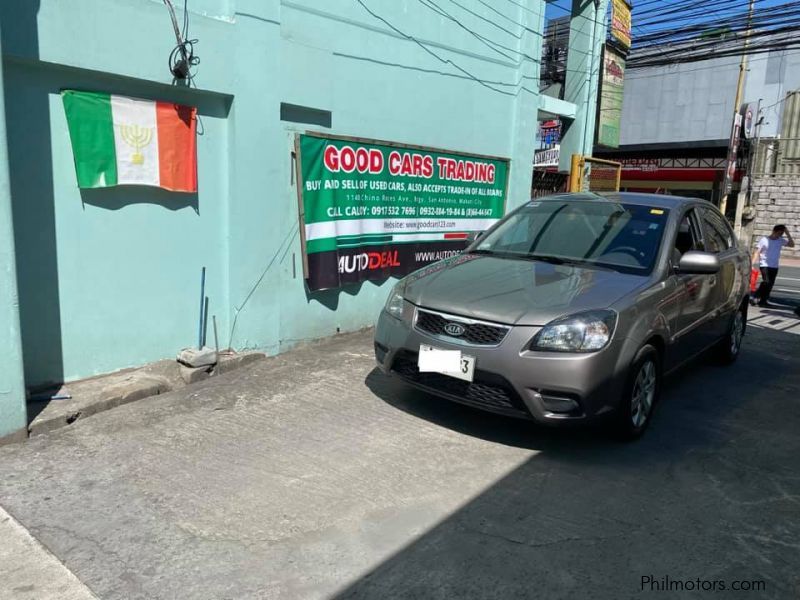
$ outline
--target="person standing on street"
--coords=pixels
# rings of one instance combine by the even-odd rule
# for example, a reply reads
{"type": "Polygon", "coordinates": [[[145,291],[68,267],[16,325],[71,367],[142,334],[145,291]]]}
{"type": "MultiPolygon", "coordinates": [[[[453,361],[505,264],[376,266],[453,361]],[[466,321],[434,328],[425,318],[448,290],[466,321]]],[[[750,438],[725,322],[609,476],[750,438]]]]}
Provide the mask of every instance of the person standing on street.
{"type": "Polygon", "coordinates": [[[760,268],[762,281],[751,302],[753,305],[757,301],[758,305],[764,307],[768,306],[768,301],[778,273],[781,250],[785,247],[791,248],[795,246],[794,240],[785,225],[780,224],[774,226],[771,235],[761,237],[758,242],[752,258],[753,265],[760,268]]]}

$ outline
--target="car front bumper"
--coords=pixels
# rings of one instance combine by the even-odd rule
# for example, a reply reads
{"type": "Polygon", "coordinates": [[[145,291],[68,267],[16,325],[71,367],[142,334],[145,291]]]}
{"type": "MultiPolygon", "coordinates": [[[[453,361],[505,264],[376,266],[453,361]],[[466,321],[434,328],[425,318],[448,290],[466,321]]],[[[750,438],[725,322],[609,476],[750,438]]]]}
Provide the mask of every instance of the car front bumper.
{"type": "Polygon", "coordinates": [[[547,424],[561,424],[598,418],[616,409],[621,398],[626,376],[625,362],[620,342],[614,340],[602,351],[591,353],[534,352],[527,349],[533,337],[542,328],[531,326],[513,326],[499,345],[491,347],[465,344],[431,335],[414,327],[414,306],[406,302],[403,319],[395,318],[382,310],[375,331],[375,354],[378,365],[385,372],[429,393],[503,415],[531,419],[547,424]],[[420,345],[427,345],[447,350],[458,350],[477,359],[473,383],[436,373],[421,373],[415,368],[420,345]]]}

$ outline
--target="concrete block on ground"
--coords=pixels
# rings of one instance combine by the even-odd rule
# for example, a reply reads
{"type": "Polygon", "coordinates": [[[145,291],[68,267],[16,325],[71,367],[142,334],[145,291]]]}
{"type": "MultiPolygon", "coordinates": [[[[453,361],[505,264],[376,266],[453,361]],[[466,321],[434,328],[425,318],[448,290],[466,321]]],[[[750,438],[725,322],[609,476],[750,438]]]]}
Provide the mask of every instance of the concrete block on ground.
{"type": "Polygon", "coordinates": [[[215,372],[220,374],[234,370],[260,360],[266,359],[266,354],[258,352],[248,352],[239,354],[227,354],[221,353],[219,357],[219,362],[215,368],[215,372]]]}
{"type": "Polygon", "coordinates": [[[187,385],[207,379],[213,375],[214,366],[210,365],[197,367],[190,367],[183,364],[179,364],[180,374],[182,379],[187,385]]]}
{"type": "Polygon", "coordinates": [[[217,354],[215,349],[204,347],[200,349],[194,348],[185,348],[178,354],[177,359],[179,363],[193,368],[214,365],[217,361],[217,354]]]}

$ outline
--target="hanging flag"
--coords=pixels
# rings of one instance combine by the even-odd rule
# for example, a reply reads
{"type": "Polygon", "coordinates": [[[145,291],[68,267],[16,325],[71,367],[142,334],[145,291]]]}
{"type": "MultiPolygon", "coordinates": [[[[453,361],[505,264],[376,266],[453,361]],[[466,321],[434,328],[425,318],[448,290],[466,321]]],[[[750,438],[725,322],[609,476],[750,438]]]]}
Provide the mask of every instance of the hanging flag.
{"type": "Polygon", "coordinates": [[[108,94],[70,90],[63,90],[62,94],[72,145],[79,188],[94,188],[128,184],[158,186],[172,191],[197,192],[196,151],[196,108],[167,102],[143,100],[108,94]]]}

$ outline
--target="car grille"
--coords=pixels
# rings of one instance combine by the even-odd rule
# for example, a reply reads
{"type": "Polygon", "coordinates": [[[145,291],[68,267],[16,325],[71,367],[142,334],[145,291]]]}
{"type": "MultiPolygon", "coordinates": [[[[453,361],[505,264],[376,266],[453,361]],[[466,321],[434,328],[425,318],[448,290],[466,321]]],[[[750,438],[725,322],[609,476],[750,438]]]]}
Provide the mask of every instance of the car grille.
{"type": "Polygon", "coordinates": [[[454,378],[443,374],[430,372],[420,372],[417,365],[417,355],[409,352],[400,352],[392,365],[392,371],[405,380],[427,389],[433,393],[444,395],[463,403],[508,415],[525,418],[531,418],[522,401],[505,379],[497,375],[476,370],[474,382],[470,382],[454,378]]]}
{"type": "Polygon", "coordinates": [[[430,334],[451,338],[456,341],[461,341],[471,344],[492,346],[500,344],[510,328],[486,323],[464,321],[456,317],[449,318],[441,314],[427,311],[418,307],[416,317],[416,328],[430,334]],[[463,326],[465,331],[461,336],[450,336],[445,330],[445,326],[452,322],[463,326]]]}

